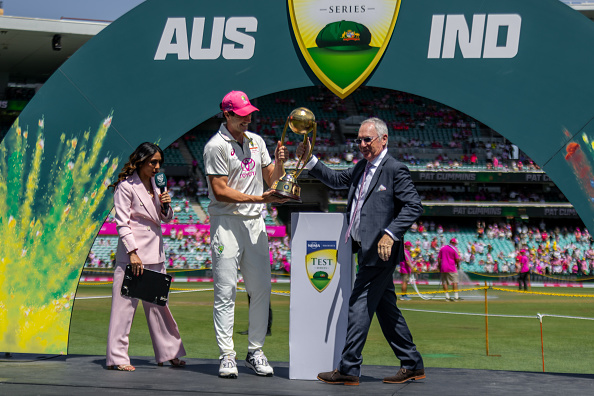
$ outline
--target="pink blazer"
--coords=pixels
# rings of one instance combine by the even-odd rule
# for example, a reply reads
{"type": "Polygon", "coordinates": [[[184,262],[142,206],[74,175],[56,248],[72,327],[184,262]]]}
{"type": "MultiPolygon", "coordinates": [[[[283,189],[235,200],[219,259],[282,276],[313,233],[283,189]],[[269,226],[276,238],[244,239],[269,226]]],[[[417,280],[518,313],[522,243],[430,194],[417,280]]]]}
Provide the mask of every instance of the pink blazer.
{"type": "Polygon", "coordinates": [[[170,207],[166,217],[161,212],[161,206],[159,198],[160,189],[156,187],[153,177],[151,181],[155,195],[152,199],[135,171],[131,176],[117,185],[114,194],[114,202],[116,213],[115,217],[119,237],[116,255],[116,262],[130,263],[128,252],[136,250],[143,264],[157,264],[165,261],[165,257],[161,226],[161,221],[170,222],[173,217],[173,211],[170,207]]]}

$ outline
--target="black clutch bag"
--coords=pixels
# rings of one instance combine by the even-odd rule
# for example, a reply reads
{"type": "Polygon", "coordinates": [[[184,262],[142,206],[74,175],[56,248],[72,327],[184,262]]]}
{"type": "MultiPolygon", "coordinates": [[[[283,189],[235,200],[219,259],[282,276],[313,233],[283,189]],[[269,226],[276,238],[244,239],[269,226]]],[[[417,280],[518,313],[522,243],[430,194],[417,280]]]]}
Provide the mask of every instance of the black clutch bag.
{"type": "Polygon", "coordinates": [[[135,276],[132,271],[131,265],[127,265],[121,289],[121,295],[127,297],[136,298],[151,303],[162,306],[167,304],[172,277],[169,275],[147,269],[143,269],[143,275],[135,276]]]}

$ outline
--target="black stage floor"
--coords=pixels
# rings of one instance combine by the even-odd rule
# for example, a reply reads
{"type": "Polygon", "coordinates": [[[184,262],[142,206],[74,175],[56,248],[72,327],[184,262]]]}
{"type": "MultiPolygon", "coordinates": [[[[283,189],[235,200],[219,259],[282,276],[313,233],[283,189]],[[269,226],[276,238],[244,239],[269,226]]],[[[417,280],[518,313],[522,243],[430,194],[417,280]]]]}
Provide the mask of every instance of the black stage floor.
{"type": "Polygon", "coordinates": [[[202,359],[185,359],[189,365],[184,369],[174,369],[169,366],[158,367],[152,359],[139,357],[131,360],[138,370],[132,373],[106,370],[104,356],[90,356],[74,355],[53,357],[15,354],[12,358],[0,359],[0,395],[124,395],[128,396],[161,394],[172,395],[264,395],[268,396],[301,395],[430,395],[448,396],[485,395],[594,395],[594,374],[568,374],[433,368],[426,368],[427,379],[399,385],[383,384],[381,379],[396,372],[394,367],[376,366],[364,366],[360,386],[329,385],[318,381],[288,380],[289,370],[287,362],[273,362],[275,377],[259,377],[243,366],[243,362],[238,361],[239,375],[237,379],[218,379],[218,361],[202,359]]]}

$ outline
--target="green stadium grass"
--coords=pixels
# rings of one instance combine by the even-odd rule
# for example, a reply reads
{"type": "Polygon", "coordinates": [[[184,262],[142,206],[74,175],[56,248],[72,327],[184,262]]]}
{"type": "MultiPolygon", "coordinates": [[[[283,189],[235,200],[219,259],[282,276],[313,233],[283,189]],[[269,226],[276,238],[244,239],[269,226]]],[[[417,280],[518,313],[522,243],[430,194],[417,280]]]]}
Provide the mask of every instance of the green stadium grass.
{"type": "MultiPolygon", "coordinates": [[[[485,317],[410,311],[406,309],[475,313],[482,314],[485,310],[485,300],[468,299],[454,303],[437,299],[426,301],[416,298],[398,303],[403,312],[427,367],[462,368],[542,372],[540,327],[537,313],[594,318],[594,298],[586,298],[540,295],[531,295],[489,290],[488,310],[490,315],[525,315],[533,318],[489,318],[489,357],[486,353],[485,317]]],[[[594,373],[594,357],[591,352],[594,348],[594,321],[544,317],[543,322],[545,368],[547,372],[594,373]]],[[[213,291],[178,293],[170,295],[170,306],[177,322],[189,357],[194,358],[217,359],[218,354],[212,322],[213,291]]],[[[72,318],[68,354],[104,355],[111,299],[76,300],[72,318]]],[[[273,319],[272,336],[266,338],[265,351],[270,361],[289,361],[288,331],[289,327],[289,296],[272,295],[273,319]]],[[[364,364],[394,366],[399,365],[383,336],[375,318],[363,354],[364,364]]],[[[154,356],[141,304],[139,305],[130,337],[130,356],[154,356]]],[[[238,334],[248,327],[247,294],[238,292],[234,338],[239,359],[243,357],[247,351],[247,336],[238,334]]],[[[111,286],[84,286],[80,285],[76,297],[111,295],[111,286]]],[[[594,297],[594,289],[572,289],[534,288],[533,291],[563,294],[586,294],[594,297]]],[[[175,289],[212,288],[212,284],[174,284],[175,289]]],[[[289,284],[273,284],[273,290],[289,291],[289,284]]],[[[436,286],[421,288],[421,291],[436,291],[436,286]]]]}

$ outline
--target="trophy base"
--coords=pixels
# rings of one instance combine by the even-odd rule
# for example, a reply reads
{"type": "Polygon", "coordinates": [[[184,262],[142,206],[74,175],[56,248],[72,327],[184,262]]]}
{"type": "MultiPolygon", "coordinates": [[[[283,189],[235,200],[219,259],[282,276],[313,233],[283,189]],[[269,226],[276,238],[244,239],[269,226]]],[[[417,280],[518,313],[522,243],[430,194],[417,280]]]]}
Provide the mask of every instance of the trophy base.
{"type": "Polygon", "coordinates": [[[271,189],[274,196],[292,201],[297,203],[301,203],[300,193],[301,189],[298,185],[295,180],[294,173],[287,173],[277,181],[273,184],[271,189]]]}
{"type": "Polygon", "coordinates": [[[276,197],[285,199],[289,199],[290,202],[298,203],[302,203],[300,196],[286,192],[275,190],[274,189],[272,195],[276,196],[276,197]]]}

